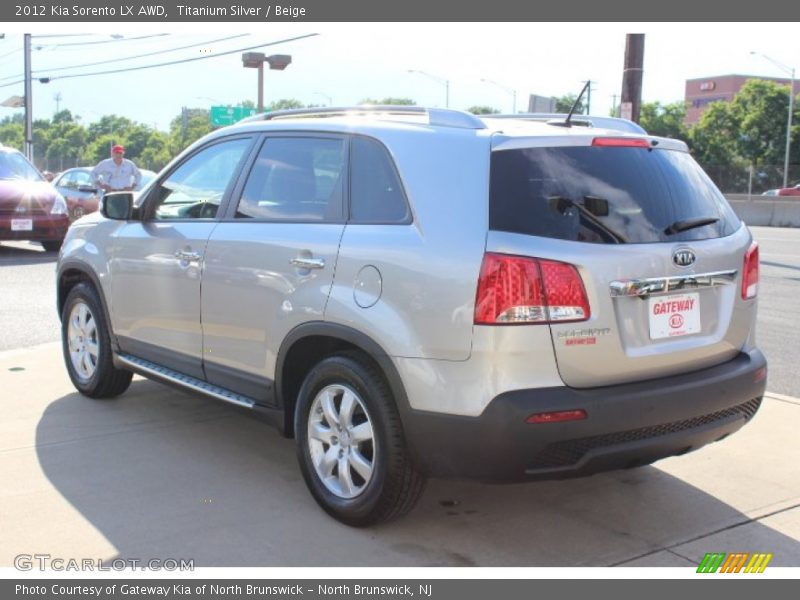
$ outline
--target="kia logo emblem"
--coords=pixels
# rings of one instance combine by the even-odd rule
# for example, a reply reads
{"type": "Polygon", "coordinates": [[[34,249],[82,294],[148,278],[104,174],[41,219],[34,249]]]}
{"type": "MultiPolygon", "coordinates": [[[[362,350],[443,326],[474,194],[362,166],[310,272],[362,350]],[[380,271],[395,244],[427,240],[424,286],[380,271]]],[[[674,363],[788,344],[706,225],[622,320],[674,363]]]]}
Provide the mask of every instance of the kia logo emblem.
{"type": "Polygon", "coordinates": [[[679,267],[688,267],[694,264],[696,259],[696,255],[692,250],[683,248],[685,249],[679,249],[673,252],[672,258],[675,265],[679,267]]]}

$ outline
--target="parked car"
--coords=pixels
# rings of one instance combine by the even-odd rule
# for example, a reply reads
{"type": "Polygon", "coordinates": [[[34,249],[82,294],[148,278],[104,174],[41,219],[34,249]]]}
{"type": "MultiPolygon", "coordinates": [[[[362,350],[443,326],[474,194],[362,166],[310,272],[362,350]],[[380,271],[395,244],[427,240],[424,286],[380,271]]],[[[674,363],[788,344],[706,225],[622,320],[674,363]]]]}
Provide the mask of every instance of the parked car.
{"type": "Polygon", "coordinates": [[[785,188],[781,188],[777,190],[777,196],[800,196],[800,184],[794,185],[796,186],[785,188]]]}
{"type": "Polygon", "coordinates": [[[17,150],[0,145],[0,241],[27,240],[40,242],[46,251],[57,251],[60,247],[69,224],[66,204],[63,197],[46,181],[35,167],[17,150]]]}
{"type": "Polygon", "coordinates": [[[457,111],[411,107],[279,111],[210,133],[178,156],[136,200],[131,193],[107,194],[102,210],[72,225],[58,265],[57,288],[66,369],[75,387],[86,396],[105,399],[123,393],[134,372],[263,414],[295,442],[300,469],[313,497],[325,511],[346,524],[362,526],[396,517],[413,508],[429,476],[521,481],[578,476],[646,464],[726,438],[754,417],[765,390],[766,362],[754,339],[759,272],[758,245],[681,141],[601,129],[478,117],[457,111]]]}
{"type": "MultiPolygon", "coordinates": [[[[91,175],[92,167],[77,167],[65,171],[52,183],[64,197],[67,203],[71,221],[76,220],[86,214],[92,213],[98,209],[102,193],[97,187],[91,175]]],[[[156,176],[155,172],[144,169],[140,169],[142,176],[139,186],[136,187],[136,192],[140,190],[156,176]]]]}
{"type": "Polygon", "coordinates": [[[65,170],[53,183],[57,190],[66,200],[71,222],[86,214],[97,211],[101,195],[91,177],[91,168],[79,168],[65,170]]]}

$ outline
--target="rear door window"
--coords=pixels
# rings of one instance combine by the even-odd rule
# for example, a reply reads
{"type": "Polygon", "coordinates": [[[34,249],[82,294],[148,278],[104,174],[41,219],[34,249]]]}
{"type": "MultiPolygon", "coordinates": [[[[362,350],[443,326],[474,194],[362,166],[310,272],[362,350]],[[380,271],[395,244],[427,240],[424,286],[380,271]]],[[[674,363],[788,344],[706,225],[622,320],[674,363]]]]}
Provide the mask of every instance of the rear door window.
{"type": "Polygon", "coordinates": [[[342,221],[343,177],[345,162],[345,140],[340,138],[275,137],[267,139],[261,149],[248,177],[235,217],[284,221],[342,221]]]}
{"type": "Polygon", "coordinates": [[[490,202],[490,229],[589,243],[643,243],[700,240],[730,235],[739,227],[739,221],[723,196],[688,153],[678,151],[625,147],[576,147],[530,148],[494,151],[491,158],[490,202]]]}

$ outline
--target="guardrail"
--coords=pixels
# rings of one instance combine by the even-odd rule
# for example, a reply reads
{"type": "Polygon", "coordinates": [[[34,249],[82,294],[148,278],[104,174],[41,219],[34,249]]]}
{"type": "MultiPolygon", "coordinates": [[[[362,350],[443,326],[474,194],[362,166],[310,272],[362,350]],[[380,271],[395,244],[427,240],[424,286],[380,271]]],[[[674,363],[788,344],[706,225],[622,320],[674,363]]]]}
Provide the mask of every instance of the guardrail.
{"type": "Polygon", "coordinates": [[[749,225],[756,226],[791,227],[800,227],[800,197],[786,197],[750,196],[746,194],[728,194],[726,197],[739,218],[749,225]]]}

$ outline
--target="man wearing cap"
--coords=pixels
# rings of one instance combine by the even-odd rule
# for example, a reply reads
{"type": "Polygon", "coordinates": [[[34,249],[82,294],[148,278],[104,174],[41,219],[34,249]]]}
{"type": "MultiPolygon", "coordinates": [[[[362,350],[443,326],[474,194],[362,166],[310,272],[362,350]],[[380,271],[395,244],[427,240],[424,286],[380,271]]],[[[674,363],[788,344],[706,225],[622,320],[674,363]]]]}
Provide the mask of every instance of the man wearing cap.
{"type": "Polygon", "coordinates": [[[135,164],[130,160],[124,158],[125,147],[116,144],[112,149],[111,158],[105,159],[96,165],[92,171],[92,177],[97,186],[106,192],[121,191],[132,191],[141,183],[141,173],[135,164]]]}

